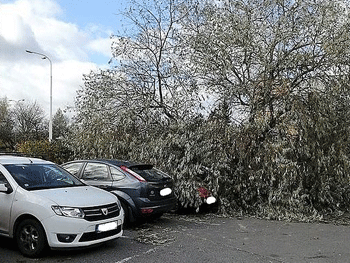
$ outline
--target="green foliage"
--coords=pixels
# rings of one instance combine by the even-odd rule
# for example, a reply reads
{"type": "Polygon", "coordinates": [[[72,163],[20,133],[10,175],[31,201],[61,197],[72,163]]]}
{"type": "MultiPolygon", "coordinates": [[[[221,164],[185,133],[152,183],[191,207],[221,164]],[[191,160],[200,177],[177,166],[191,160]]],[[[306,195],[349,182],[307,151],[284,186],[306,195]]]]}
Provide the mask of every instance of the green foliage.
{"type": "Polygon", "coordinates": [[[13,132],[14,123],[12,119],[12,113],[9,106],[9,103],[6,97],[4,98],[0,98],[0,149],[6,149],[8,150],[13,148],[13,141],[14,141],[12,132],[13,132]]]}
{"type": "Polygon", "coordinates": [[[60,164],[69,160],[68,159],[71,154],[61,143],[57,142],[50,142],[47,140],[42,140],[38,141],[28,141],[21,143],[17,145],[17,151],[21,153],[23,153],[30,156],[42,158],[59,164],[60,164]]]}
{"type": "Polygon", "coordinates": [[[68,125],[69,121],[67,116],[64,115],[61,109],[58,109],[53,118],[53,140],[56,140],[61,138],[65,136],[68,132],[68,125]]]}
{"type": "MultiPolygon", "coordinates": [[[[226,213],[246,213],[276,219],[315,220],[328,213],[344,212],[350,209],[349,168],[350,142],[349,138],[350,116],[349,104],[350,22],[345,9],[350,9],[345,1],[232,1],[200,2],[188,1],[189,6],[170,5],[172,9],[149,9],[139,6],[127,14],[139,29],[134,37],[116,38],[113,46],[115,59],[120,58],[120,63],[112,70],[102,70],[85,76],[85,83],[76,100],[77,112],[76,122],[63,142],[73,153],[72,158],[114,158],[153,163],[174,178],[178,199],[183,206],[199,207],[202,202],[197,191],[198,186],[205,186],[219,199],[220,211],[226,213]],[[199,97],[204,87],[209,99],[205,103],[199,97]],[[153,14],[151,22],[143,19],[153,14]],[[169,16],[161,16],[165,10],[169,16]],[[159,14],[164,20],[157,20],[159,14]]],[[[173,5],[178,1],[169,0],[173,5]]]]}
{"type": "MultiPolygon", "coordinates": [[[[173,123],[167,127],[161,126],[138,127],[132,122],[120,124],[119,130],[110,130],[102,122],[97,122],[93,129],[83,129],[73,133],[75,137],[70,137],[71,147],[75,158],[114,158],[154,163],[157,167],[169,173],[175,179],[176,193],[181,204],[185,207],[199,207],[202,203],[197,191],[198,186],[205,186],[219,199],[221,212],[230,213],[247,213],[277,219],[301,219],[306,220],[319,219],[324,213],[346,211],[349,207],[349,157],[348,118],[340,113],[339,102],[335,111],[329,101],[314,94],[313,98],[305,102],[295,102],[292,111],[284,115],[283,120],[272,129],[266,127],[267,123],[262,120],[237,126],[227,121],[224,114],[217,116],[213,113],[208,119],[199,116],[190,121],[173,123]]],[[[350,114],[343,104],[343,113],[350,114]]]]}
{"type": "Polygon", "coordinates": [[[44,111],[40,105],[36,102],[32,103],[28,102],[17,102],[14,107],[13,113],[15,125],[17,141],[34,140],[41,140],[47,136],[47,124],[45,120],[45,116],[44,111]]]}

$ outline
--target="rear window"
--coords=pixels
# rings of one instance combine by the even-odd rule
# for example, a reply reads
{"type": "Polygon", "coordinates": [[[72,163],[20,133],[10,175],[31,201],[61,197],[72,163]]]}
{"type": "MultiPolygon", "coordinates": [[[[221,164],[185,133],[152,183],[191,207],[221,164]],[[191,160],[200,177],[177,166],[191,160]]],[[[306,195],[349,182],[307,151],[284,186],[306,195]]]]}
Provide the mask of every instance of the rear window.
{"type": "Polygon", "coordinates": [[[162,180],[166,180],[170,178],[170,176],[163,172],[157,169],[153,168],[153,166],[151,165],[135,165],[128,168],[143,177],[146,181],[152,182],[156,182],[162,180]]]}
{"type": "Polygon", "coordinates": [[[20,186],[25,189],[30,190],[45,189],[66,187],[79,186],[85,185],[83,183],[63,169],[55,165],[51,164],[34,164],[16,165],[4,165],[9,172],[20,186]]]}

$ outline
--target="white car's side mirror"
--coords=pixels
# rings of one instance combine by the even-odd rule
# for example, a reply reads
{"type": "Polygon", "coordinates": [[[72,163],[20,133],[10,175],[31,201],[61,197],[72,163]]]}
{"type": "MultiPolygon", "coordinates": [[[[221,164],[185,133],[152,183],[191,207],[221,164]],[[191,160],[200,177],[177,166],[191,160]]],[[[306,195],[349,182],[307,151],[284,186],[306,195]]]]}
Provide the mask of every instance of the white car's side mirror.
{"type": "Polygon", "coordinates": [[[12,192],[12,188],[10,187],[6,184],[0,184],[0,192],[11,193],[12,192]]]}

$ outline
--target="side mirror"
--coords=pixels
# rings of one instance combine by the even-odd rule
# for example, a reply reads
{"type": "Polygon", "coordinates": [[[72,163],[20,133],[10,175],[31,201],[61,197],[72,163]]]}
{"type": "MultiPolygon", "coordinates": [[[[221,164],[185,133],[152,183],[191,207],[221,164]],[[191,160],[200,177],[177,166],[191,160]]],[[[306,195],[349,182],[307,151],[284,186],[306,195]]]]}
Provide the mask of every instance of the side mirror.
{"type": "Polygon", "coordinates": [[[8,194],[12,192],[13,191],[11,187],[11,186],[6,183],[7,184],[0,184],[0,192],[3,192],[8,194]]]}

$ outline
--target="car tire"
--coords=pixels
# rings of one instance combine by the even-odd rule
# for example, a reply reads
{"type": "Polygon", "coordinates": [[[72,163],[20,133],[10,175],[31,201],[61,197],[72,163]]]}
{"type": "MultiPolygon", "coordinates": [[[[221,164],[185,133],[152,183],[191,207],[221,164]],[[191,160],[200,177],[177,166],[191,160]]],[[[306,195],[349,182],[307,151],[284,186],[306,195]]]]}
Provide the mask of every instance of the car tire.
{"type": "Polygon", "coordinates": [[[47,247],[47,240],[45,232],[41,224],[37,220],[33,219],[26,219],[19,223],[18,227],[17,227],[15,236],[17,245],[21,253],[26,256],[31,258],[35,257],[39,257],[44,251],[47,247]]]}
{"type": "Polygon", "coordinates": [[[157,213],[151,216],[153,217],[151,218],[156,219],[160,219],[158,218],[162,217],[163,213],[157,213]]]}
{"type": "Polygon", "coordinates": [[[126,226],[130,224],[129,206],[124,202],[121,202],[121,205],[124,211],[124,225],[126,225],[126,226]]]}

